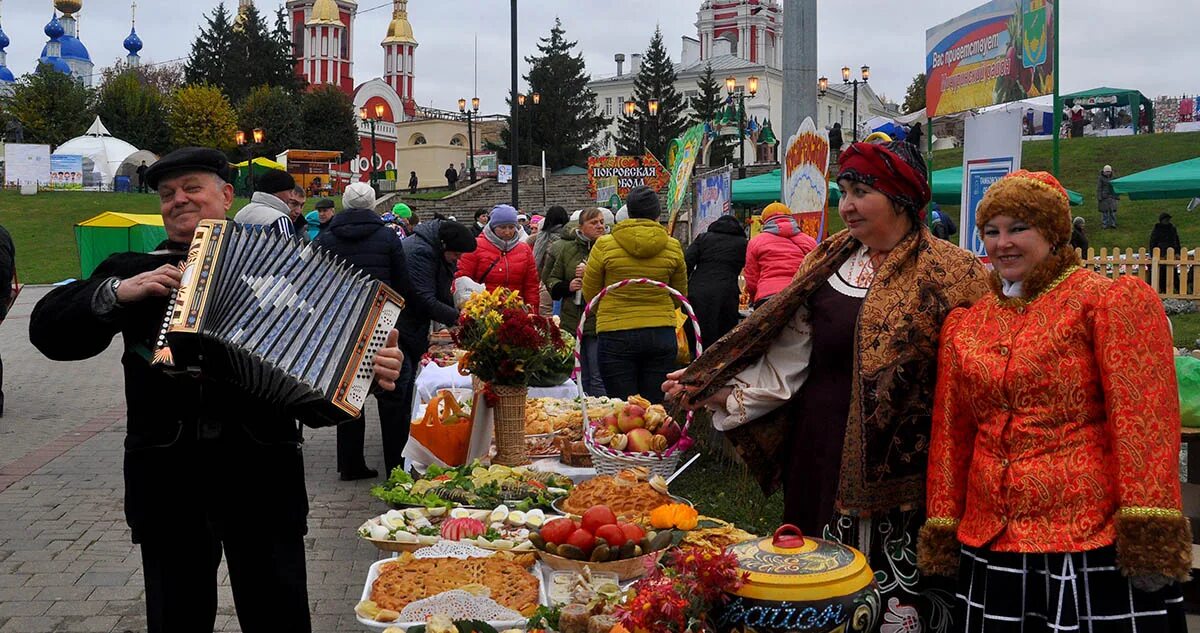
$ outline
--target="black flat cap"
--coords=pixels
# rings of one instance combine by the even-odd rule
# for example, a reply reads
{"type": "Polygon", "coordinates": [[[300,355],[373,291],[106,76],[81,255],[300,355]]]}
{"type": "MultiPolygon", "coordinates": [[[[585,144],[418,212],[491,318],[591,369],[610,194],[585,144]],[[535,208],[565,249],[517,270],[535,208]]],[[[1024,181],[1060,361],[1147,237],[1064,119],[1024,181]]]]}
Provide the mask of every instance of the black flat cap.
{"type": "Polygon", "coordinates": [[[226,182],[230,182],[230,167],[225,154],[215,149],[196,147],[184,147],[171,152],[161,158],[147,169],[145,175],[145,181],[149,188],[156,189],[160,181],[165,178],[187,172],[206,172],[216,174],[226,182]]]}
{"type": "Polygon", "coordinates": [[[317,202],[315,206],[316,209],[334,208],[335,204],[333,200],[328,198],[323,198],[317,202]]]}
{"type": "Polygon", "coordinates": [[[287,172],[275,169],[270,169],[260,175],[255,175],[254,184],[255,191],[273,194],[280,192],[291,192],[296,186],[293,176],[287,172]]]}

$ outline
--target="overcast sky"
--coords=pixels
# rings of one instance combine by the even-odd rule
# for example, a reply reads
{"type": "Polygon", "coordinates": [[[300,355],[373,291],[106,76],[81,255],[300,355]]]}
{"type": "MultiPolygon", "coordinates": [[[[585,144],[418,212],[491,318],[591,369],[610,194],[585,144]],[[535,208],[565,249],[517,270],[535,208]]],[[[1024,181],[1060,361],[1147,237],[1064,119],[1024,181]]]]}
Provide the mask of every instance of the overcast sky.
{"type": "MultiPolygon", "coordinates": [[[[1061,36],[1061,88],[1064,93],[1103,85],[1137,89],[1149,96],[1200,92],[1196,27],[1200,22],[1200,2],[1193,0],[1091,0],[1064,3],[1061,36]]],[[[501,112],[510,78],[509,3],[502,0],[409,0],[409,13],[417,41],[415,96],[420,105],[456,110],[456,99],[477,93],[487,113],[501,112]],[[474,40],[478,36],[478,73],[475,69],[474,40]]],[[[913,76],[924,70],[925,30],[979,5],[977,1],[917,0],[821,0],[818,9],[819,72],[835,79],[841,66],[872,66],[871,82],[877,91],[900,103],[913,76]]],[[[656,24],[661,25],[672,57],[678,62],[683,34],[694,36],[698,0],[519,0],[520,70],[527,68],[522,57],[533,53],[537,38],[547,35],[556,16],[560,17],[570,39],[578,41],[592,77],[615,75],[614,52],[644,52],[656,24]]],[[[205,15],[217,6],[217,0],[139,0],[137,29],[145,44],[143,61],[157,62],[186,57],[205,15]]],[[[8,49],[8,66],[17,76],[31,71],[46,40],[42,30],[50,16],[46,0],[2,0],[2,26],[12,41],[8,49]]],[[[85,0],[80,17],[81,36],[99,70],[126,54],[121,45],[129,29],[129,0],[85,0]]],[[[392,13],[390,0],[360,0],[355,37],[355,80],[360,83],[383,73],[382,40],[392,13]]],[[[282,2],[278,0],[255,0],[261,12],[273,12],[282,2]]],[[[235,10],[238,0],[227,0],[226,5],[235,10]]]]}

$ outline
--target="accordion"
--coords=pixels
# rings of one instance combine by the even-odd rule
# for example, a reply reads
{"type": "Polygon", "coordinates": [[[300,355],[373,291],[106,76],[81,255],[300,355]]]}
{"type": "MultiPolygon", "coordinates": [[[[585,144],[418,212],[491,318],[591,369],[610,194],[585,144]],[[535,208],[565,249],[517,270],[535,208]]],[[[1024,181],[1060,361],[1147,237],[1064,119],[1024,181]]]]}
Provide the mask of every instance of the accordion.
{"type": "Polygon", "coordinates": [[[200,221],[185,260],[180,288],[173,295],[158,340],[155,362],[201,372],[207,377],[226,380],[271,403],[313,416],[323,424],[333,424],[360,414],[374,379],[374,355],[384,344],[404,305],[397,292],[320,247],[258,227],[217,220],[200,221]]]}

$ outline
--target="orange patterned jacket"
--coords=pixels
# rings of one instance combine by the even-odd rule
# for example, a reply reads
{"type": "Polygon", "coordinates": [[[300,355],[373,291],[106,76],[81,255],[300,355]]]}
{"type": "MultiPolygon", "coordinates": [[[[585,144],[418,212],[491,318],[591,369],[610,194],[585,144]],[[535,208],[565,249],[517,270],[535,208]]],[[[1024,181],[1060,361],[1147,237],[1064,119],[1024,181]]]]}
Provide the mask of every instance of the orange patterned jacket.
{"type": "Polygon", "coordinates": [[[934,407],[928,480],[928,514],[931,525],[957,526],[957,540],[967,545],[1011,552],[1074,552],[1091,550],[1118,542],[1121,517],[1165,517],[1182,524],[1179,472],[1180,418],[1171,335],[1161,302],[1150,286],[1130,276],[1113,281],[1088,271],[1075,270],[1032,302],[1002,300],[991,292],[971,308],[954,310],[944,323],[934,407]]]}

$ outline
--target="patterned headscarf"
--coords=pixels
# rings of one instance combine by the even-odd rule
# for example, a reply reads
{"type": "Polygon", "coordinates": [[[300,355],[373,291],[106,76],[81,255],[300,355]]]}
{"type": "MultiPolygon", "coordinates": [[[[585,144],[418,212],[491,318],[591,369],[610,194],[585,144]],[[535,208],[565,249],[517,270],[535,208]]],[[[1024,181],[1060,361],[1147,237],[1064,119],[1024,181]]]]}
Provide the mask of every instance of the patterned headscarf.
{"type": "Polygon", "coordinates": [[[899,141],[880,145],[861,142],[852,144],[840,155],[838,163],[841,170],[837,177],[837,181],[846,180],[863,183],[878,190],[899,205],[923,216],[923,209],[931,199],[931,191],[928,182],[928,171],[924,160],[917,149],[907,142],[899,141]]]}

